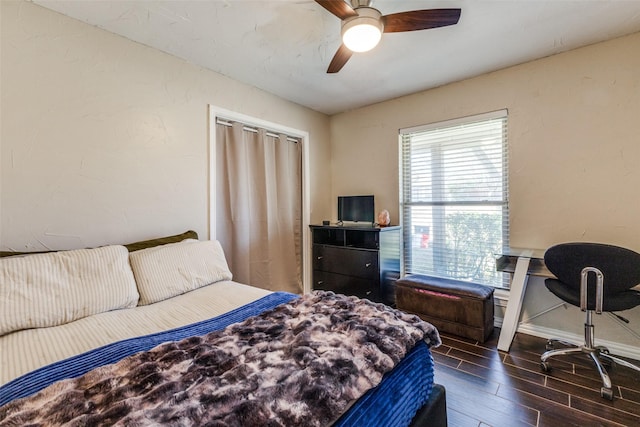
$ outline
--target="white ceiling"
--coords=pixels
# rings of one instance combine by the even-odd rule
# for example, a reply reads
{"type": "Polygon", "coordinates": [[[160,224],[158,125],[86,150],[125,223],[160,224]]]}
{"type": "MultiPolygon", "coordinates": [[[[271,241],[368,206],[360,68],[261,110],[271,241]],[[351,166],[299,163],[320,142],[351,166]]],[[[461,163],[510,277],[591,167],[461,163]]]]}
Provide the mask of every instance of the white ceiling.
{"type": "Polygon", "coordinates": [[[354,55],[338,74],[326,74],[326,69],[340,43],[340,20],[312,0],[32,0],[37,4],[171,54],[323,113],[332,114],[453,82],[593,43],[640,31],[640,0],[377,0],[373,4],[383,15],[409,10],[439,8],[462,8],[460,22],[453,26],[407,33],[385,33],[381,42],[373,51],[354,55]]]}

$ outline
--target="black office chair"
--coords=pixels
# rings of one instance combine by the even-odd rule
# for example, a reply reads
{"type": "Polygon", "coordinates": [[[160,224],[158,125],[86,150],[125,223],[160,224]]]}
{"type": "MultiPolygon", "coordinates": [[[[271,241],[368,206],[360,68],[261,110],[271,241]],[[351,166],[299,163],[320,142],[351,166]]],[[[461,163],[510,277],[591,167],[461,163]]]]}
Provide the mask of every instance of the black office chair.
{"type": "MultiPolygon", "coordinates": [[[[594,345],[594,326],[592,322],[592,315],[626,310],[640,305],[640,292],[632,288],[640,283],[640,254],[628,249],[610,245],[594,243],[564,243],[553,246],[546,251],[544,257],[546,267],[557,277],[544,280],[546,287],[554,294],[566,302],[580,308],[586,312],[584,345],[578,345],[557,339],[550,339],[547,344],[547,351],[541,357],[541,368],[546,372],[550,371],[551,367],[548,361],[551,357],[576,353],[587,353],[595,364],[602,380],[601,396],[613,401],[613,393],[611,381],[603,364],[610,365],[614,363],[625,366],[640,372],[640,367],[610,354],[607,348],[594,345]],[[574,347],[553,350],[553,345],[557,342],[574,347]]],[[[614,314],[618,318],[628,323],[628,320],[614,314]]]]}

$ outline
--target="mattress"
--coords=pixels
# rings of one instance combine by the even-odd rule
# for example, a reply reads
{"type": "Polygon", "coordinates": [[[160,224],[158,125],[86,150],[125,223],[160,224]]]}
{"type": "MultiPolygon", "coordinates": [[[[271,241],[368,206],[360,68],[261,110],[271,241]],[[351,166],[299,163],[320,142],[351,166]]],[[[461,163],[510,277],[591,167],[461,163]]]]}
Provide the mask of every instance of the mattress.
{"type": "Polygon", "coordinates": [[[270,291],[265,290],[231,281],[221,281],[154,304],[127,309],[110,311],[90,316],[60,326],[24,330],[0,336],[0,385],[28,372],[49,364],[93,349],[114,342],[133,337],[150,334],[190,324],[223,314],[267,295],[270,291]]]}

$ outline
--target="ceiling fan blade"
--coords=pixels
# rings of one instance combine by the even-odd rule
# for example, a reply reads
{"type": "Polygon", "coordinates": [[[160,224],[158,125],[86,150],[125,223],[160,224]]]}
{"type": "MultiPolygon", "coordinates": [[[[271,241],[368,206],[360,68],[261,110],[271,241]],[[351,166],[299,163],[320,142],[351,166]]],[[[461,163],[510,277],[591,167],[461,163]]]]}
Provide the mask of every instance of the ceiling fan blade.
{"type": "Polygon", "coordinates": [[[343,0],[314,0],[319,4],[331,13],[341,19],[341,20],[358,15],[354,9],[348,4],[343,0]]]}
{"type": "Polygon", "coordinates": [[[353,52],[347,48],[343,43],[341,45],[334,56],[327,70],[327,73],[336,73],[342,69],[342,68],[350,58],[352,56],[353,52]]]}
{"type": "Polygon", "coordinates": [[[431,9],[427,10],[418,10],[398,13],[386,15],[382,17],[385,33],[411,31],[427,29],[453,25],[457,23],[461,13],[461,9],[431,9]]]}

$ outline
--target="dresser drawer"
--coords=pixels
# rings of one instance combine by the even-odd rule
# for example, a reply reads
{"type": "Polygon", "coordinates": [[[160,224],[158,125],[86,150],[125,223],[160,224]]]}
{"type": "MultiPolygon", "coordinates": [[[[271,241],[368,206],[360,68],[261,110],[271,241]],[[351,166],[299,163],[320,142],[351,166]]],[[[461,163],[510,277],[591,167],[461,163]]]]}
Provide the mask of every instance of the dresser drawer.
{"type": "Polygon", "coordinates": [[[320,245],[314,245],[313,250],[313,269],[316,270],[373,280],[379,280],[378,255],[377,251],[362,250],[320,245]]]}
{"type": "Polygon", "coordinates": [[[380,293],[378,281],[366,279],[323,271],[314,270],[313,275],[313,290],[329,290],[339,294],[352,295],[374,301],[379,300],[380,293]]]}

